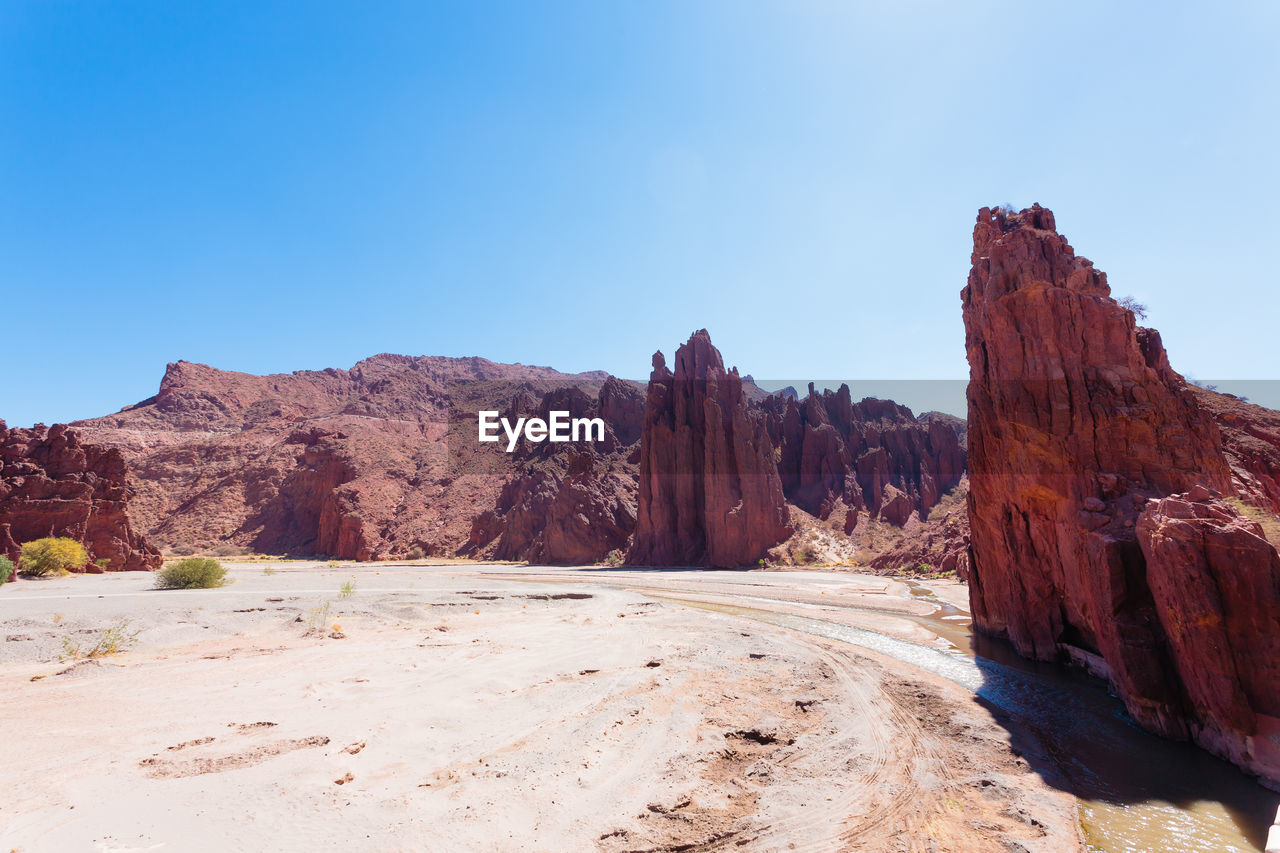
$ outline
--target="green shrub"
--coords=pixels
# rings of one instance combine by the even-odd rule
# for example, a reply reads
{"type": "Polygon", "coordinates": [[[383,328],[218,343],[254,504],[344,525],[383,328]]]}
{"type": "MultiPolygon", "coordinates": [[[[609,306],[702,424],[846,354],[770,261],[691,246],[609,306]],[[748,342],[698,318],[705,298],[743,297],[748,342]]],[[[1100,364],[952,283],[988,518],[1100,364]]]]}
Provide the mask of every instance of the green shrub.
{"type": "Polygon", "coordinates": [[[219,587],[225,584],[226,571],[217,561],[206,558],[188,558],[163,568],[156,577],[156,589],[194,589],[219,587]]]}
{"type": "Polygon", "coordinates": [[[64,537],[50,537],[24,543],[18,565],[18,573],[25,576],[37,577],[51,575],[63,575],[72,570],[79,570],[87,564],[89,558],[86,550],[78,541],[64,537]]]}
{"type": "Polygon", "coordinates": [[[0,585],[9,581],[13,574],[14,565],[6,556],[0,555],[0,585]]]}

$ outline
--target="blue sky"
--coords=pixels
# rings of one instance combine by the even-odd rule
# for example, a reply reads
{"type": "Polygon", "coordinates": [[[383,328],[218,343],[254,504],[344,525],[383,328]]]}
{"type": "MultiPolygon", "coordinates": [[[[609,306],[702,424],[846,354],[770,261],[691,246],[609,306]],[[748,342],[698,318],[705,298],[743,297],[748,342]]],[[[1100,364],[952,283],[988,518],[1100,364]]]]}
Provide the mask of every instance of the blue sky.
{"type": "Polygon", "coordinates": [[[1078,250],[1108,272],[1115,292],[1145,301],[1178,370],[1198,378],[1275,378],[1280,191],[1279,4],[708,2],[229,3],[7,1],[0,6],[0,376],[0,413],[12,426],[98,416],[154,394],[166,363],[180,358],[255,373],[347,366],[376,352],[473,356],[645,378],[654,349],[669,353],[695,329],[706,326],[728,361],[762,379],[959,379],[967,375],[959,304],[976,210],[985,203],[1046,204],[1078,250]]]}

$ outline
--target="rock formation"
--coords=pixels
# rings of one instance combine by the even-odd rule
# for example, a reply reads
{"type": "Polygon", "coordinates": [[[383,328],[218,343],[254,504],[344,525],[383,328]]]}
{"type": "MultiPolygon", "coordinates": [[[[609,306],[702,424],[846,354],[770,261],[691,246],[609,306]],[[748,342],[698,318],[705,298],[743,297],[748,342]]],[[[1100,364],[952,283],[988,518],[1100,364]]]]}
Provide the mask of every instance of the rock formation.
{"type": "Polygon", "coordinates": [[[611,553],[625,551],[635,525],[638,460],[636,444],[642,427],[644,395],[634,384],[610,377],[601,387],[598,397],[592,400],[579,388],[556,389],[546,393],[532,414],[546,419],[550,411],[568,411],[571,417],[600,417],[606,424],[604,440],[592,442],[525,444],[517,451],[518,466],[504,484],[495,507],[475,517],[467,547],[460,552],[465,555],[553,564],[589,564],[601,561],[611,553]]]}
{"type": "Polygon", "coordinates": [[[674,372],[667,367],[662,353],[655,353],[647,394],[641,442],[637,526],[626,561],[633,565],[700,565],[716,567],[738,567],[753,564],[792,533],[773,446],[760,412],[750,409],[736,368],[727,371],[706,330],[700,330],[676,351],[674,372]]]}
{"type": "Polygon", "coordinates": [[[129,520],[130,490],[126,484],[126,464],[119,451],[81,442],[77,433],[64,425],[11,430],[0,420],[0,551],[17,563],[21,543],[49,536],[69,537],[83,543],[91,559],[85,571],[148,571],[160,567],[160,552],[135,531],[129,520]]]}
{"type": "MultiPolygon", "coordinates": [[[[804,400],[777,393],[763,402],[770,437],[780,450],[778,466],[787,500],[809,513],[825,520],[838,504],[853,514],[861,510],[901,527],[912,513],[925,514],[947,492],[959,484],[967,463],[963,446],[963,421],[933,412],[917,419],[908,408],[890,401],[868,398],[853,404],[848,385],[816,395],[812,382],[804,400]]],[[[857,519],[850,518],[849,529],[857,519]]]]}
{"type": "Polygon", "coordinates": [[[1135,526],[1146,565],[1146,575],[1159,621],[1168,641],[1174,666],[1185,693],[1183,700],[1191,736],[1216,754],[1275,781],[1280,775],[1280,556],[1258,523],[1199,485],[1187,493],[1150,502],[1135,526]]]}
{"type": "MultiPolygon", "coordinates": [[[[1176,582],[1191,566],[1152,533],[1139,545],[1139,517],[1148,503],[1176,493],[1233,494],[1235,489],[1218,427],[1197,394],[1171,368],[1157,332],[1136,326],[1133,314],[1111,298],[1105,275],[1076,253],[1056,230],[1052,213],[1038,205],[1017,214],[983,208],[975,228],[971,273],[962,297],[970,369],[968,430],[971,544],[970,593],[975,625],[984,632],[1007,637],[1022,654],[1041,659],[1095,655],[1104,660],[1114,688],[1138,724],[1169,737],[1189,737],[1233,760],[1241,756],[1221,744],[1253,742],[1275,704],[1278,680],[1251,694],[1260,681],[1255,659],[1227,651],[1200,672],[1186,666],[1186,641],[1173,638],[1171,625],[1184,615],[1222,608],[1203,599],[1208,584],[1176,582]],[[1250,701],[1254,719],[1195,699],[1221,679],[1250,701]]],[[[1250,588],[1277,584],[1273,564],[1254,554],[1245,562],[1218,561],[1197,573],[1250,588]]],[[[1259,648],[1268,648],[1280,626],[1257,623],[1259,648]]],[[[1167,528],[1156,509],[1140,523],[1145,531],[1167,528]]],[[[1280,779],[1280,765],[1253,765],[1254,771],[1280,779]]],[[[1168,503],[1165,514],[1181,511],[1168,503]]]]}
{"type": "MultiPolygon", "coordinates": [[[[477,358],[410,357],[384,354],[367,359],[351,368],[255,376],[184,362],[169,365],[156,396],[113,415],[77,423],[78,430],[95,442],[118,448],[128,461],[137,496],[130,506],[137,525],[162,546],[235,546],[273,554],[323,555],[362,560],[425,554],[451,554],[468,543],[473,518],[486,507],[494,507],[515,460],[496,446],[476,443],[476,410],[505,408],[517,396],[534,401],[553,388],[573,386],[595,396],[607,378],[607,373],[563,374],[549,368],[498,364],[477,358]]],[[[627,406],[625,399],[609,400],[609,406],[627,406]]]]}

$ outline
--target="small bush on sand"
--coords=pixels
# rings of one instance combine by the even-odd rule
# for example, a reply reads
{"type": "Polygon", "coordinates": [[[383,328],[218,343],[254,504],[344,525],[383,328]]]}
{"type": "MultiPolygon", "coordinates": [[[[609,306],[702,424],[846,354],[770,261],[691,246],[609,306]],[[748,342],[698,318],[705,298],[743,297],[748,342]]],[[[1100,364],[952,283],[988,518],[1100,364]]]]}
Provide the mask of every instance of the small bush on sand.
{"type": "Polygon", "coordinates": [[[0,585],[8,582],[12,576],[14,567],[12,562],[7,557],[0,555],[0,585]]]}
{"type": "Polygon", "coordinates": [[[225,584],[226,571],[217,561],[206,558],[188,558],[163,568],[156,577],[156,589],[192,589],[220,587],[225,584]]]}
{"type": "Polygon", "coordinates": [[[60,657],[64,660],[90,659],[113,655],[125,651],[136,644],[139,630],[128,631],[129,621],[126,619],[100,632],[96,644],[82,646],[69,637],[63,637],[63,651],[60,657]]]}
{"type": "Polygon", "coordinates": [[[180,543],[173,546],[171,553],[176,556],[189,556],[195,554],[196,549],[192,544],[180,543]]]}
{"type": "Polygon", "coordinates": [[[263,568],[263,574],[267,576],[271,576],[276,574],[276,569],[273,567],[268,565],[263,568]]]}
{"type": "Polygon", "coordinates": [[[326,628],[331,607],[330,601],[322,601],[314,608],[313,608],[305,621],[306,627],[306,634],[319,633],[323,633],[326,628]]]}
{"type": "Polygon", "coordinates": [[[63,537],[53,537],[40,539],[23,544],[17,572],[25,576],[38,577],[52,575],[65,575],[68,571],[81,569],[87,564],[89,557],[84,547],[77,541],[63,537]]]}
{"type": "Polygon", "coordinates": [[[339,592],[339,598],[349,598],[354,594],[356,587],[355,579],[353,577],[351,580],[343,584],[339,592]]]}

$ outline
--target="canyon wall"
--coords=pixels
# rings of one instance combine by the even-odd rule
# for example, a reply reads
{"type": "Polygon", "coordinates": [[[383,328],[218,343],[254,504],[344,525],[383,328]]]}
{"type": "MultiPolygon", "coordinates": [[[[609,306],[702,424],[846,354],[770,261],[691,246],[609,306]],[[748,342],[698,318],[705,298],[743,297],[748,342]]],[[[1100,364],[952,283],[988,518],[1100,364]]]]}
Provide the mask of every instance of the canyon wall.
{"type": "MultiPolygon", "coordinates": [[[[1194,654],[1197,643],[1254,629],[1264,654],[1280,631],[1280,579],[1270,558],[1275,548],[1251,530],[1231,540],[1247,550],[1247,559],[1226,559],[1222,526],[1243,528],[1234,507],[1224,500],[1242,487],[1205,397],[1172,370],[1157,332],[1137,326],[1134,314],[1111,297],[1106,275],[1076,253],[1056,229],[1052,212],[1037,205],[1017,213],[983,208],[975,225],[971,272],[962,298],[970,376],[968,395],[970,594],[976,628],[1006,638],[1026,657],[1093,659],[1141,726],[1170,737],[1190,739],[1270,779],[1280,779],[1280,762],[1270,744],[1280,683],[1261,660],[1238,643],[1216,655],[1194,654]],[[1224,586],[1254,590],[1254,608],[1241,612],[1236,598],[1215,595],[1224,586]],[[1221,704],[1203,697],[1230,686],[1221,704]]],[[[1239,463],[1261,472],[1256,459],[1239,463]]]]}
{"type": "Polygon", "coordinates": [[[739,567],[754,564],[793,533],[773,449],[761,412],[749,406],[737,368],[726,371],[720,354],[702,329],[676,350],[674,371],[667,367],[662,352],[655,353],[646,399],[641,437],[637,523],[626,561],[632,565],[739,567]]]}
{"type": "Polygon", "coordinates": [[[126,481],[126,466],[123,456],[116,450],[82,442],[76,432],[63,425],[11,430],[0,420],[0,552],[17,564],[22,543],[49,536],[67,537],[83,543],[90,557],[86,571],[148,571],[160,567],[160,552],[133,528],[129,516],[131,493],[126,481]]]}

